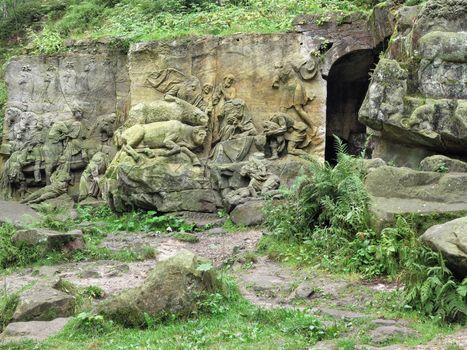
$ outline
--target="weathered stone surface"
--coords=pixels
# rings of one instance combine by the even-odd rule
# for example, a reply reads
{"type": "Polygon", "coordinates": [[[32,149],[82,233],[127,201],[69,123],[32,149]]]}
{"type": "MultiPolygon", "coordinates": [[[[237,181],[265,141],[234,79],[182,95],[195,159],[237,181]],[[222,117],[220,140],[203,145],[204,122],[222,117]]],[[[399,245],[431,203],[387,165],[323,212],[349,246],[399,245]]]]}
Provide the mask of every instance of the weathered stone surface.
{"type": "Polygon", "coordinates": [[[377,217],[376,228],[380,229],[394,222],[396,214],[461,213],[467,211],[467,174],[459,173],[443,173],[418,171],[407,168],[400,168],[384,166],[372,170],[366,177],[365,185],[371,196],[371,210],[377,217]]]}
{"type": "Polygon", "coordinates": [[[452,172],[467,172],[467,162],[455,159],[440,155],[434,155],[436,156],[431,156],[423,159],[420,163],[420,169],[424,171],[452,172]]]}
{"type": "Polygon", "coordinates": [[[415,331],[406,327],[390,325],[386,326],[382,326],[378,327],[370,332],[369,336],[371,337],[372,342],[377,343],[383,343],[394,337],[403,338],[408,338],[416,336],[418,334],[415,331]]]}
{"type": "Polygon", "coordinates": [[[193,253],[186,251],[181,251],[176,255],[157,264],[154,270],[150,273],[141,287],[127,290],[99,305],[99,312],[109,318],[127,326],[140,326],[144,324],[144,312],[154,317],[159,317],[166,314],[187,315],[196,308],[196,302],[203,292],[212,292],[216,287],[216,280],[213,269],[206,265],[207,269],[199,267],[202,262],[193,253]]]}
{"type": "Polygon", "coordinates": [[[13,316],[13,321],[49,321],[59,317],[68,317],[73,315],[75,302],[73,297],[49,286],[39,284],[32,287],[21,294],[18,305],[13,316]]]}
{"type": "Polygon", "coordinates": [[[13,342],[17,342],[29,340],[39,342],[62,331],[67,324],[72,318],[57,318],[51,321],[40,321],[18,322],[14,322],[7,325],[0,337],[0,344],[4,344],[13,342]]]}
{"type": "Polygon", "coordinates": [[[399,168],[387,166],[383,166],[376,169],[369,173],[365,180],[365,184],[370,194],[376,197],[411,199],[417,199],[423,201],[447,203],[465,203],[467,200],[467,174],[457,173],[444,173],[417,171],[407,168],[399,168]]]}
{"type": "Polygon", "coordinates": [[[263,201],[259,200],[252,200],[245,203],[239,205],[235,207],[235,208],[230,214],[231,219],[235,224],[249,226],[258,225],[262,223],[264,219],[264,215],[262,210],[264,205],[263,201]]]}
{"type": "Polygon", "coordinates": [[[458,275],[463,278],[467,276],[467,217],[463,217],[443,224],[433,226],[426,231],[420,238],[433,248],[440,251],[447,261],[452,270],[458,275]]]}
{"type": "Polygon", "coordinates": [[[373,139],[377,155],[387,161],[391,161],[400,145],[406,145],[407,154],[400,153],[401,159],[397,159],[396,165],[408,165],[416,167],[421,159],[432,154],[445,154],[467,155],[465,145],[467,141],[467,87],[466,83],[467,69],[467,55],[465,15],[467,11],[466,3],[461,0],[431,0],[418,6],[398,8],[396,31],[391,38],[387,54],[377,65],[365,100],[360,110],[359,120],[379,133],[373,139]],[[411,154],[419,160],[409,164],[403,161],[411,154]],[[420,149],[431,154],[421,154],[420,149]]]}
{"type": "Polygon", "coordinates": [[[73,230],[65,233],[44,229],[25,229],[23,230],[18,230],[12,238],[13,243],[20,245],[24,244],[36,246],[38,245],[43,246],[44,249],[49,250],[61,250],[67,252],[75,250],[83,249],[85,245],[83,234],[81,230],[73,230]]]}
{"type": "Polygon", "coordinates": [[[27,205],[21,204],[15,202],[7,201],[0,200],[0,224],[3,223],[21,224],[22,225],[40,220],[41,216],[35,211],[27,205]]]}

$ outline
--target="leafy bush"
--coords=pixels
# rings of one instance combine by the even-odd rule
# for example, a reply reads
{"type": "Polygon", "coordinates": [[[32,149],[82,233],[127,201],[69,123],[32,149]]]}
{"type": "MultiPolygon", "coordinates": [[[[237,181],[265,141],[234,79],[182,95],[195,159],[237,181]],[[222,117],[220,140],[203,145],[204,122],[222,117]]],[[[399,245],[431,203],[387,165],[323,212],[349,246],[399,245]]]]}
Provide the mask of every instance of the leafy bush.
{"type": "Polygon", "coordinates": [[[421,245],[416,249],[412,250],[404,259],[404,273],[403,280],[405,284],[404,296],[404,300],[407,306],[420,312],[420,313],[431,317],[436,316],[443,320],[456,321],[465,321],[467,318],[467,277],[462,281],[458,281],[447,267],[441,254],[432,250],[427,247],[421,245]]]}
{"type": "Polygon", "coordinates": [[[43,54],[48,55],[56,53],[62,51],[64,47],[62,38],[60,34],[49,27],[46,27],[38,34],[33,31],[29,31],[29,34],[32,45],[34,47],[33,52],[37,54],[43,54]]]}

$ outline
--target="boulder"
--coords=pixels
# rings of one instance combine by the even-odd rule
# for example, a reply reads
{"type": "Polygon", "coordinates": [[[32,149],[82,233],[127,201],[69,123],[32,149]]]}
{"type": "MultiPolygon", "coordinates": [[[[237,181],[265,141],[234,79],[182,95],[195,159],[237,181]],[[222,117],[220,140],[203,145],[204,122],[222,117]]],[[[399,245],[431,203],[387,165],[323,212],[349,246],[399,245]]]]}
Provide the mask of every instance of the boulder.
{"type": "Polygon", "coordinates": [[[30,340],[28,341],[41,341],[62,331],[71,319],[72,318],[57,318],[51,321],[40,321],[18,322],[14,322],[7,325],[0,337],[0,344],[30,340]]]}
{"type": "Polygon", "coordinates": [[[75,301],[74,297],[70,295],[46,285],[38,284],[27,290],[20,295],[18,305],[13,316],[13,321],[49,321],[59,317],[68,317],[73,315],[74,311],[75,301]]]}
{"type": "Polygon", "coordinates": [[[420,163],[420,169],[424,171],[451,172],[467,172],[467,162],[451,158],[441,155],[436,155],[424,158],[420,163]]]}
{"type": "Polygon", "coordinates": [[[85,245],[83,234],[81,230],[73,230],[65,233],[44,229],[25,229],[23,230],[18,230],[12,238],[13,243],[19,245],[24,244],[37,246],[40,245],[46,250],[58,250],[68,252],[76,250],[83,249],[85,245]]]}
{"type": "Polygon", "coordinates": [[[365,185],[371,196],[371,210],[375,215],[377,219],[376,225],[378,229],[393,223],[396,215],[405,214],[415,214],[420,215],[441,213],[460,214],[467,211],[467,174],[461,173],[445,173],[418,171],[407,168],[400,168],[388,166],[383,166],[374,169],[366,176],[365,185]]]}
{"type": "Polygon", "coordinates": [[[0,200],[0,224],[7,223],[11,223],[17,225],[22,225],[39,221],[41,218],[41,216],[29,206],[24,204],[20,204],[16,202],[6,201],[0,200]]]}
{"type": "Polygon", "coordinates": [[[197,308],[197,301],[206,293],[213,292],[217,287],[217,281],[211,264],[200,259],[190,252],[183,250],[174,256],[157,264],[140,287],[129,289],[99,305],[98,311],[102,315],[123,325],[137,327],[145,324],[145,313],[157,319],[168,315],[187,316],[197,308]]]}
{"type": "Polygon", "coordinates": [[[241,204],[235,207],[230,214],[231,219],[233,223],[237,225],[252,226],[261,224],[264,220],[264,215],[262,210],[264,205],[263,201],[259,200],[253,200],[248,202],[241,204]]]}
{"type": "Polygon", "coordinates": [[[400,338],[408,338],[416,336],[418,334],[415,331],[406,327],[393,325],[389,325],[387,326],[382,326],[378,327],[371,331],[369,335],[373,343],[383,343],[395,337],[400,338]]]}
{"type": "Polygon", "coordinates": [[[463,217],[443,224],[433,226],[426,231],[421,237],[421,240],[425,242],[434,249],[439,250],[446,259],[449,267],[458,275],[462,278],[467,277],[467,217],[463,217]]]}

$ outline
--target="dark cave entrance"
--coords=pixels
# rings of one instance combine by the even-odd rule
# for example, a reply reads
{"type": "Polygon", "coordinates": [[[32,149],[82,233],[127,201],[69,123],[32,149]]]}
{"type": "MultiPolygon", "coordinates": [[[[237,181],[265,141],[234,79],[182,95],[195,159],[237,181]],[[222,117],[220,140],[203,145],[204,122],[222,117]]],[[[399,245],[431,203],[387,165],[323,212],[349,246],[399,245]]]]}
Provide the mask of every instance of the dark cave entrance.
{"type": "Polygon", "coordinates": [[[376,66],[381,48],[353,51],[338,59],[333,65],[327,77],[326,128],[326,137],[325,160],[334,165],[336,162],[336,152],[334,135],[339,136],[347,146],[349,153],[355,155],[360,154],[364,148],[366,140],[366,127],[358,121],[358,112],[368,89],[370,77],[369,72],[376,66]]]}

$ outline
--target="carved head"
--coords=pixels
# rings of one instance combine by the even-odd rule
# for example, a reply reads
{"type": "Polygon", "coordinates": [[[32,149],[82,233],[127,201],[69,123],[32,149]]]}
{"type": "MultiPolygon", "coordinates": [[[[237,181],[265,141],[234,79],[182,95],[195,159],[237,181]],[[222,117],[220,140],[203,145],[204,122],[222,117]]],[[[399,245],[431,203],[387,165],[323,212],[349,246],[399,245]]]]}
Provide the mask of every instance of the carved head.
{"type": "Polygon", "coordinates": [[[193,143],[197,146],[199,146],[203,144],[207,135],[206,129],[203,127],[194,127],[193,130],[192,135],[192,139],[193,143]]]}
{"type": "Polygon", "coordinates": [[[208,95],[212,93],[213,89],[213,85],[208,83],[207,83],[203,85],[203,93],[206,95],[208,95]]]}
{"type": "Polygon", "coordinates": [[[7,125],[10,126],[14,124],[18,119],[22,112],[20,109],[13,107],[8,107],[5,113],[7,125]]]}
{"type": "Polygon", "coordinates": [[[223,82],[224,87],[228,88],[232,86],[235,82],[235,78],[234,75],[230,74],[227,74],[224,78],[223,80],[224,84],[223,82]]]}

